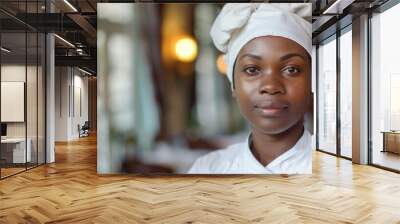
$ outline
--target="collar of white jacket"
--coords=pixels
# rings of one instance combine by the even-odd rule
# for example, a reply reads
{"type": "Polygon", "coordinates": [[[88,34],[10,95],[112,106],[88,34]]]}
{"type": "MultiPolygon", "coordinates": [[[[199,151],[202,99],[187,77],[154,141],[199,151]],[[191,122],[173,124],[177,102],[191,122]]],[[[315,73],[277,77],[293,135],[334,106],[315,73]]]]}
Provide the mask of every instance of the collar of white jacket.
{"type": "Polygon", "coordinates": [[[233,77],[233,67],[237,56],[243,46],[252,39],[263,36],[278,36],[287,38],[294,41],[303,47],[311,56],[312,52],[312,26],[311,21],[312,13],[311,11],[312,7],[311,3],[229,3],[224,6],[214,22],[211,29],[210,34],[217,49],[224,53],[224,59],[227,66],[227,76],[232,85],[233,77]]]}

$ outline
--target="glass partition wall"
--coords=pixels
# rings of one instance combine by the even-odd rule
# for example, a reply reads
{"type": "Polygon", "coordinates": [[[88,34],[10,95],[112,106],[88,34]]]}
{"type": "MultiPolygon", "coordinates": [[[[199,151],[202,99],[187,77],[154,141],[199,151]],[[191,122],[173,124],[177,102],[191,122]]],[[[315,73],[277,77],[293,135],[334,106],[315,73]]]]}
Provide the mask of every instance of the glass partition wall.
{"type": "Polygon", "coordinates": [[[25,104],[26,94],[26,80],[27,75],[26,68],[26,32],[17,32],[9,33],[1,32],[1,39],[2,54],[1,59],[1,109],[1,123],[2,129],[0,151],[1,149],[1,178],[26,170],[26,159],[30,157],[30,151],[25,150],[31,145],[27,144],[26,132],[26,108],[25,104]]]}
{"type": "Polygon", "coordinates": [[[339,109],[340,113],[339,117],[340,123],[340,156],[348,158],[352,158],[352,32],[351,25],[341,31],[340,41],[339,58],[340,77],[339,86],[339,97],[340,105],[339,109]]]}
{"type": "Polygon", "coordinates": [[[372,14],[371,22],[371,54],[370,113],[370,139],[372,144],[370,146],[370,163],[380,167],[400,172],[400,102],[399,98],[400,94],[400,70],[396,67],[399,63],[398,59],[400,50],[400,32],[397,28],[400,20],[400,3],[386,10],[372,14]]]}
{"type": "Polygon", "coordinates": [[[318,119],[318,130],[317,147],[318,149],[332,154],[336,154],[336,135],[337,131],[336,118],[336,83],[337,79],[336,52],[336,36],[332,36],[318,46],[318,81],[317,85],[318,103],[317,113],[318,119]]]}
{"type": "MultiPolygon", "coordinates": [[[[369,69],[368,93],[369,139],[368,164],[400,173],[400,99],[400,72],[397,68],[398,60],[398,52],[400,52],[400,30],[395,28],[400,20],[400,5],[397,1],[389,0],[374,10],[369,19],[369,30],[368,34],[369,44],[369,69]]],[[[317,67],[317,83],[318,89],[317,96],[317,149],[332,154],[352,160],[352,42],[357,40],[353,40],[351,24],[350,25],[318,44],[316,57],[317,67]]]]}
{"type": "Polygon", "coordinates": [[[349,25],[332,36],[321,42],[317,48],[317,90],[317,150],[349,159],[352,157],[352,65],[352,27],[349,25]]]}
{"type": "MultiPolygon", "coordinates": [[[[45,35],[26,24],[17,21],[11,16],[0,11],[0,40],[1,52],[0,61],[1,103],[0,107],[1,133],[0,156],[0,179],[4,178],[37,166],[41,164],[45,163],[45,60],[45,35]]],[[[26,12],[35,13],[38,8],[39,1],[26,3],[21,1],[17,5],[26,12]]]]}

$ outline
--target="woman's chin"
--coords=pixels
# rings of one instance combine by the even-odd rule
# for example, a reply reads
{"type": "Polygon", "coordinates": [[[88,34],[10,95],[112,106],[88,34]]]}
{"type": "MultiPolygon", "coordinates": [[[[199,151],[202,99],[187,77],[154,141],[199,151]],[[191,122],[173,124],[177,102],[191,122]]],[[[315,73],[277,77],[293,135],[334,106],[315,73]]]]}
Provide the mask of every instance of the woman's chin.
{"type": "Polygon", "coordinates": [[[257,129],[260,132],[264,134],[275,135],[281,134],[288,131],[289,130],[295,126],[295,125],[289,123],[273,122],[261,122],[254,125],[253,123],[253,128],[257,129]]]}
{"type": "Polygon", "coordinates": [[[263,126],[261,127],[259,126],[255,128],[263,134],[276,135],[283,133],[289,129],[288,127],[276,126],[263,126]]]}

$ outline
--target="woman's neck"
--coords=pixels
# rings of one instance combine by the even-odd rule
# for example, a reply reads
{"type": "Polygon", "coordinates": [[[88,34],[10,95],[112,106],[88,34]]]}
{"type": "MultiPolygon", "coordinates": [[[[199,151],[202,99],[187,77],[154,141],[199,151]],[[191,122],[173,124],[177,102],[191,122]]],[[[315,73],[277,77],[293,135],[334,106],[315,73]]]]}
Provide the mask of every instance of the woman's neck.
{"type": "Polygon", "coordinates": [[[268,165],[272,161],[293,147],[301,137],[304,131],[303,121],[301,121],[286,131],[282,133],[276,134],[267,134],[253,128],[252,133],[252,143],[250,147],[253,154],[258,161],[264,166],[268,165]]]}

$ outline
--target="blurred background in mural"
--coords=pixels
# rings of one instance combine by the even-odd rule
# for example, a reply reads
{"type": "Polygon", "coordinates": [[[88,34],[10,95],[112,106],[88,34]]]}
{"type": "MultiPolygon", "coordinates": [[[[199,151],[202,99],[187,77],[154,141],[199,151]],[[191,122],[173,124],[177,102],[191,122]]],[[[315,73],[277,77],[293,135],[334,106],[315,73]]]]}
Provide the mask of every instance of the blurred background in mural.
{"type": "Polygon", "coordinates": [[[220,54],[214,46],[209,35],[210,28],[222,4],[119,4],[106,3],[98,5],[98,75],[99,98],[98,106],[99,112],[98,173],[186,173],[196,158],[214,150],[245,139],[249,130],[237,107],[236,103],[232,97],[229,83],[225,75],[225,65],[220,54]]]}

